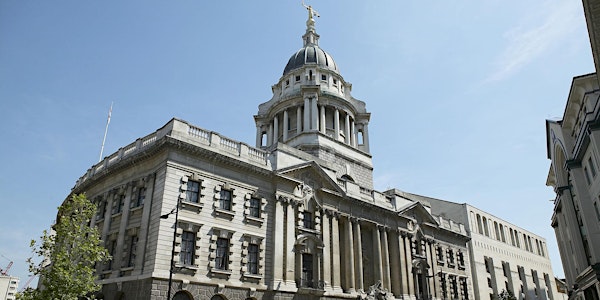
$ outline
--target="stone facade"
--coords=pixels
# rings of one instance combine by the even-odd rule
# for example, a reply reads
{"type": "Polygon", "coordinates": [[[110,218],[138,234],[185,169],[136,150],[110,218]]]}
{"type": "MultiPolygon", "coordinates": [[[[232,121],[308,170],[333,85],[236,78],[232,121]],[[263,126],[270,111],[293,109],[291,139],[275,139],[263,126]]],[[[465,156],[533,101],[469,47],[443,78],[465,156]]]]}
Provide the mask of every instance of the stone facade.
{"type": "Polygon", "coordinates": [[[369,147],[368,124],[370,117],[364,102],[351,97],[351,84],[344,80],[331,56],[319,48],[310,7],[303,47],[290,58],[283,75],[273,87],[273,98],[260,105],[255,119],[257,128],[256,148],[174,118],[156,131],[122,148],[91,168],[76,183],[72,193],[84,193],[98,205],[98,212],[90,224],[100,230],[103,242],[114,258],[109,262],[96,267],[104,299],[164,299],[170,295],[174,299],[448,299],[473,299],[467,232],[462,224],[448,222],[433,213],[430,204],[405,198],[399,190],[377,191],[373,188],[373,168],[369,147]]]}
{"type": "Polygon", "coordinates": [[[470,240],[468,244],[472,277],[476,299],[490,299],[490,295],[499,295],[503,290],[509,291],[519,299],[540,299],[557,300],[561,298],[558,292],[545,239],[535,234],[470,205],[465,203],[461,204],[407,193],[406,198],[430,202],[433,214],[440,215],[440,219],[447,219],[465,224],[470,240]]]}
{"type": "Polygon", "coordinates": [[[552,160],[546,185],[553,187],[556,194],[552,224],[556,234],[566,279],[568,293],[572,299],[599,299],[600,291],[600,178],[597,174],[600,161],[600,104],[598,100],[600,95],[596,73],[574,77],[562,121],[546,120],[548,158],[552,160]]]}

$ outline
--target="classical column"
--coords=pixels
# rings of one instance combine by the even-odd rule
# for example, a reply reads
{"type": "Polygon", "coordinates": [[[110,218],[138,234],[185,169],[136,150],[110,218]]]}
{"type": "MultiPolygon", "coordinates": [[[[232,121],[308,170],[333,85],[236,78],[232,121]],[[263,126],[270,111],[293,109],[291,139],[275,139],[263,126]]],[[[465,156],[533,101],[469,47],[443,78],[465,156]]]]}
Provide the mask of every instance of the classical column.
{"type": "Polygon", "coordinates": [[[332,282],[331,277],[332,272],[331,255],[332,245],[330,237],[330,222],[331,216],[329,211],[323,211],[322,215],[323,217],[322,238],[324,246],[323,251],[323,276],[322,280],[324,281],[324,287],[330,287],[332,282]]]}
{"type": "Polygon", "coordinates": [[[260,147],[265,145],[262,145],[262,126],[257,124],[256,139],[256,144],[255,142],[256,147],[260,147]]]}
{"type": "Polygon", "coordinates": [[[270,122],[267,134],[267,146],[271,146],[273,142],[273,126],[272,122],[270,122]]]}
{"type": "Polygon", "coordinates": [[[279,139],[278,136],[279,136],[278,131],[279,133],[279,124],[278,117],[277,113],[274,117],[273,122],[273,144],[277,144],[279,139]]]}
{"type": "Polygon", "coordinates": [[[406,250],[404,240],[405,233],[399,230],[398,231],[398,247],[400,255],[400,262],[399,260],[400,270],[401,293],[404,295],[408,295],[408,281],[407,266],[409,262],[406,255],[406,250]]]}
{"type": "Polygon", "coordinates": [[[407,294],[410,295],[414,296],[415,294],[415,290],[413,274],[412,269],[412,252],[411,248],[412,238],[411,234],[407,234],[404,239],[404,245],[405,249],[406,261],[407,283],[407,294]]]}
{"type": "Polygon", "coordinates": [[[286,142],[288,138],[289,124],[289,118],[287,109],[285,109],[283,115],[283,138],[283,142],[286,142]]]}
{"type": "Polygon", "coordinates": [[[346,144],[350,144],[351,139],[350,126],[350,117],[349,113],[346,113],[345,120],[345,142],[346,144]]]}
{"type": "Polygon", "coordinates": [[[340,242],[339,233],[340,235],[339,228],[339,217],[336,212],[331,216],[332,230],[332,239],[331,243],[332,247],[332,286],[334,290],[340,290],[341,288],[340,275],[341,277],[340,260],[340,242]]]}
{"type": "Polygon", "coordinates": [[[337,141],[339,141],[340,120],[339,110],[340,109],[335,108],[334,117],[334,139],[337,141]]]}
{"type": "Polygon", "coordinates": [[[303,107],[299,106],[297,108],[297,114],[296,121],[297,125],[296,126],[296,133],[299,134],[302,132],[302,114],[301,112],[302,108],[303,107]]]}
{"type": "Polygon", "coordinates": [[[318,100],[316,96],[311,99],[312,108],[311,106],[311,130],[319,131],[319,126],[318,109],[317,102],[318,100]]]}
{"type": "Polygon", "coordinates": [[[355,247],[354,253],[356,254],[354,258],[354,271],[356,276],[355,279],[356,285],[355,283],[355,288],[360,291],[364,291],[363,283],[363,279],[362,250],[361,233],[360,220],[356,219],[351,223],[353,224],[354,242],[354,249],[355,247]]]}
{"type": "Polygon", "coordinates": [[[384,283],[382,269],[382,251],[381,238],[380,234],[381,226],[376,225],[373,230],[373,248],[374,256],[373,260],[374,270],[374,282],[380,281],[383,285],[384,283]]]}
{"type": "Polygon", "coordinates": [[[285,255],[286,255],[285,281],[287,285],[295,286],[295,263],[296,259],[294,250],[295,238],[296,218],[295,205],[292,201],[288,202],[286,214],[287,214],[286,231],[286,244],[287,246],[285,255]]]}
{"type": "Polygon", "coordinates": [[[305,97],[304,100],[304,121],[303,123],[304,127],[303,132],[307,132],[310,131],[311,127],[310,120],[310,109],[311,111],[310,103],[310,99],[309,97],[305,97]]]}
{"type": "Polygon", "coordinates": [[[429,269],[427,276],[432,275],[432,277],[428,277],[429,294],[432,295],[437,298],[438,294],[438,292],[436,286],[435,273],[436,275],[436,268],[437,262],[434,262],[434,252],[432,247],[433,241],[431,240],[427,240],[426,246],[427,250],[427,260],[430,267],[430,271],[429,269]]]}
{"type": "Polygon", "coordinates": [[[391,290],[390,267],[390,256],[388,244],[388,238],[387,231],[386,227],[382,227],[381,230],[381,246],[382,250],[383,270],[383,279],[384,287],[388,289],[389,290],[391,290]]]}
{"type": "Polygon", "coordinates": [[[403,278],[401,276],[401,269],[403,266],[401,263],[402,259],[401,252],[399,248],[399,233],[396,228],[396,230],[391,230],[389,235],[389,242],[390,248],[389,252],[390,260],[390,272],[391,270],[390,282],[391,286],[390,289],[393,294],[396,298],[401,298],[402,294],[402,288],[401,286],[403,278]]]}
{"type": "Polygon", "coordinates": [[[344,256],[346,261],[345,264],[345,280],[347,292],[354,292],[355,281],[354,266],[354,246],[352,230],[352,223],[349,217],[347,217],[345,227],[345,239],[344,256]]]}
{"type": "Polygon", "coordinates": [[[356,139],[355,124],[353,119],[350,124],[351,126],[350,133],[351,131],[351,146],[356,147],[357,143],[356,144],[356,139]]]}
{"type": "Polygon", "coordinates": [[[321,105],[320,108],[320,129],[321,133],[326,134],[326,109],[324,105],[321,105]]]}
{"type": "Polygon", "coordinates": [[[369,152],[369,142],[368,127],[368,123],[364,123],[363,126],[363,142],[364,148],[366,152],[369,152]]]}
{"type": "Polygon", "coordinates": [[[275,214],[274,219],[276,223],[274,227],[275,234],[274,235],[274,245],[273,249],[274,253],[273,257],[274,263],[274,279],[273,286],[277,288],[284,279],[284,250],[286,247],[286,242],[284,239],[284,218],[285,220],[284,209],[282,199],[277,199],[275,206],[275,214]]]}

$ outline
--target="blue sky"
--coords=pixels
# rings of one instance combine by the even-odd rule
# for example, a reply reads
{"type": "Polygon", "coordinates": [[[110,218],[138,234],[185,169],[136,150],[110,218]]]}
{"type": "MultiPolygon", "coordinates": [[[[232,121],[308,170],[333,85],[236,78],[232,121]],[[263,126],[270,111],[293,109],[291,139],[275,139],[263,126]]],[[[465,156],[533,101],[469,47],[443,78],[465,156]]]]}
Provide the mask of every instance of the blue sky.
{"type": "MultiPolygon", "coordinates": [[[[11,272],[25,282],[28,276],[25,259],[30,256],[29,242],[52,224],[57,208],[81,175],[98,160],[108,109],[114,100],[114,108],[104,151],[105,156],[162,126],[174,116],[253,146],[255,134],[254,116],[259,104],[271,98],[271,86],[278,81],[289,57],[301,47],[307,13],[299,1],[24,1],[0,0],[0,141],[0,208],[0,253],[15,262],[11,272]]],[[[546,157],[544,119],[562,117],[572,77],[595,71],[580,1],[435,1],[309,1],[320,14],[316,25],[321,47],[333,56],[345,79],[353,84],[353,96],[365,102],[371,114],[370,139],[376,189],[381,190],[393,187],[417,194],[463,203],[468,203],[546,238],[556,276],[564,276],[550,220],[554,193],[545,184],[549,163],[546,157]]],[[[3,269],[9,261],[0,255],[0,265],[3,269]]]]}

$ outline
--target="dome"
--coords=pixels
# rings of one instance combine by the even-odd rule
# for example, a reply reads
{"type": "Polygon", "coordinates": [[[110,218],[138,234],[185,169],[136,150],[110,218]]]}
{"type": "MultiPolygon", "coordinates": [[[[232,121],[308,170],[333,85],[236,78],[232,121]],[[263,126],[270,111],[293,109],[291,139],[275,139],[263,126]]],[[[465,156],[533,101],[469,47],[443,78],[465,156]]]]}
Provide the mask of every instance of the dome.
{"type": "Polygon", "coordinates": [[[315,65],[321,68],[327,69],[339,74],[339,71],[336,64],[333,59],[332,56],[323,50],[316,44],[309,44],[299,50],[294,54],[290,58],[283,72],[283,76],[294,70],[302,67],[306,65],[315,65]]]}

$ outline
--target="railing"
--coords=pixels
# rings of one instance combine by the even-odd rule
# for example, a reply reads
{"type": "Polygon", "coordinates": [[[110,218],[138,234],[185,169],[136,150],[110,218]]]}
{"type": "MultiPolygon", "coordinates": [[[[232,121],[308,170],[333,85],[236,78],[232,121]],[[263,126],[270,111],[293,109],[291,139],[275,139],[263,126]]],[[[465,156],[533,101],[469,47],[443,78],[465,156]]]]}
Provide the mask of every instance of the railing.
{"type": "Polygon", "coordinates": [[[268,165],[268,156],[266,151],[250,147],[246,144],[224,137],[215,132],[208,131],[191,125],[185,122],[173,118],[170,122],[155,132],[143,137],[111,154],[98,163],[93,166],[82,176],[77,180],[74,189],[90,178],[101,171],[138,152],[145,148],[153,145],[166,136],[185,141],[201,147],[206,147],[216,150],[214,151],[224,150],[231,155],[256,163],[263,165],[268,165]]]}

